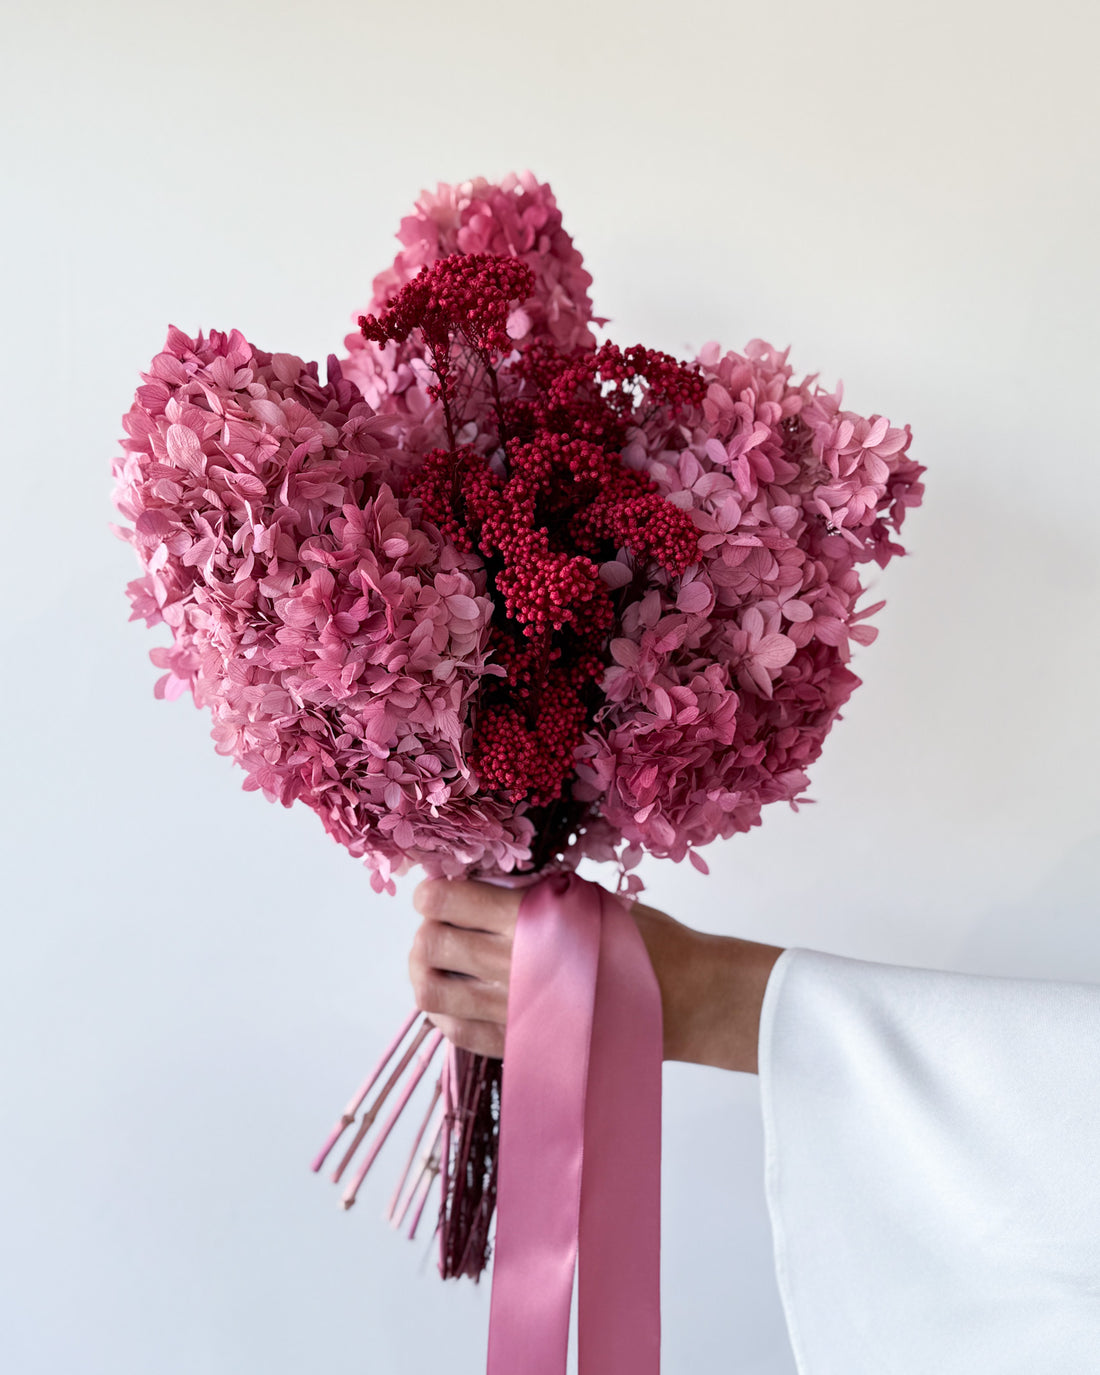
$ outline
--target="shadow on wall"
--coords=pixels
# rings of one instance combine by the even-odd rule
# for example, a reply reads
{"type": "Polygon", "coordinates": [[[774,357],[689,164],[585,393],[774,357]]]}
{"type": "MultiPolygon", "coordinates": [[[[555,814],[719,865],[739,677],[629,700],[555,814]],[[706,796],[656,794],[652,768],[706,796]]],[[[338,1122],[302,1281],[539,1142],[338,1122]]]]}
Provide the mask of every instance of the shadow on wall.
{"type": "Polygon", "coordinates": [[[952,967],[961,970],[1019,977],[1054,979],[1100,984],[1100,832],[1082,838],[1066,852],[1029,894],[1012,904],[995,906],[978,916],[957,949],[952,967]]]}

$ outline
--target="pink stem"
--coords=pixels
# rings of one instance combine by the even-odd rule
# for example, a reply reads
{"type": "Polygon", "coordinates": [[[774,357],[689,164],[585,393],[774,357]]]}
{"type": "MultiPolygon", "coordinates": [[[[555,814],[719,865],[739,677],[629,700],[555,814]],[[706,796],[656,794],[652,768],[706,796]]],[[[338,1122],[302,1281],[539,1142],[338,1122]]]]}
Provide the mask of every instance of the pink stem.
{"type": "Polygon", "coordinates": [[[432,1024],[425,1020],[373,1103],[364,1115],[354,1138],[333,1175],[333,1182],[338,1183],[347,1167],[388,1096],[424,1040],[433,1029],[432,1024]]]}
{"type": "Polygon", "coordinates": [[[420,1014],[418,1010],[414,1010],[386,1050],[377,1066],[346,1107],[343,1114],[331,1132],[325,1144],[311,1166],[312,1172],[319,1172],[331,1151],[346,1129],[354,1120],[362,1103],[420,1014]]]}
{"type": "Polygon", "coordinates": [[[358,1190],[401,1113],[423,1076],[443,1039],[443,1033],[437,1030],[429,1040],[425,1049],[419,1057],[396,1104],[380,1130],[365,1159],[345,1193],[342,1200],[345,1210],[354,1204],[358,1190]]]}
{"type": "MultiPolygon", "coordinates": [[[[430,1194],[432,1181],[436,1173],[442,1173],[438,1168],[433,1171],[429,1165],[424,1172],[425,1178],[425,1183],[422,1196],[416,1209],[408,1236],[410,1240],[414,1239],[424,1207],[430,1194]]],[[[445,1131],[443,1123],[440,1123],[440,1132],[445,1131]]],[[[435,1144],[432,1153],[434,1159],[435,1144]]],[[[440,1138],[437,1134],[437,1143],[440,1138]]]]}
{"type": "Polygon", "coordinates": [[[421,1169],[415,1176],[413,1182],[393,1223],[395,1228],[400,1228],[426,1174],[432,1178],[439,1173],[440,1166],[437,1156],[442,1130],[442,1112],[440,1111],[433,1123],[429,1138],[432,1144],[422,1157],[421,1169]]]}
{"type": "Polygon", "coordinates": [[[395,1215],[399,1200],[403,1192],[419,1147],[440,1098],[442,1085],[441,1080],[436,1083],[430,1103],[413,1142],[408,1159],[393,1196],[387,1214],[389,1221],[397,1226],[401,1225],[399,1220],[395,1222],[395,1215]]]}
{"type": "MultiPolygon", "coordinates": [[[[454,1115],[455,1048],[449,1044],[445,1062],[443,1097],[442,1143],[440,1159],[440,1174],[442,1185],[441,1216],[445,1211],[447,1198],[452,1127],[454,1115]]],[[[445,1229],[441,1229],[440,1268],[445,1274],[445,1229]]],[[[418,1210],[409,1239],[414,1235],[420,1214],[418,1210]]]]}

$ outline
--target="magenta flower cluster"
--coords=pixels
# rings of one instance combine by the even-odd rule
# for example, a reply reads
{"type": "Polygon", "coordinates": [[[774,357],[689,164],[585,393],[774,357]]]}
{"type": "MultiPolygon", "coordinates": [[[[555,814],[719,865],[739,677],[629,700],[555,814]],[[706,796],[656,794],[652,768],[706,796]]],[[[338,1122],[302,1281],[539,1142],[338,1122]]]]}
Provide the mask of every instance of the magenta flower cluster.
{"type": "MultiPolygon", "coordinates": [[[[407,489],[427,454],[448,446],[434,370],[415,339],[374,343],[353,332],[321,384],[316,364],[254,348],[236,331],[192,338],[173,327],[136,393],[115,471],[115,501],[145,572],[129,586],[134,618],[171,627],[172,645],[153,650],[159,697],[190,693],[212,713],[215,747],[245,768],[246,786],[288,806],[299,799],[318,812],[328,832],[371,867],[375,889],[393,891],[392,876],[418,863],[431,875],[493,874],[530,867],[535,830],[527,804],[481,788],[471,757],[479,687],[505,673],[490,648],[494,603],[481,557],[448,541],[407,489]]],[[[584,856],[620,863],[623,892],[641,888],[633,869],[643,851],[704,866],[698,848],[758,824],[765,804],[798,799],[833,721],[859,681],[849,666],[852,644],[870,644],[877,632],[867,621],[884,603],[861,608],[860,566],[905,553],[891,537],[922,495],[921,466],[908,457],[911,429],[841,410],[842,393],[793,379],[786,353],[754,339],[742,354],[707,345],[696,360],[708,384],[702,404],[676,410],[638,405],[622,457],[693,521],[701,557],[679,575],[622,548],[598,570],[618,605],[596,703],[575,756],[572,799],[586,810],[556,863],[573,866],[584,856]]],[[[587,273],[548,187],[527,174],[426,192],[399,231],[403,247],[392,268],[376,278],[369,311],[376,313],[425,266],[457,252],[516,256],[532,270],[535,290],[509,314],[505,331],[519,353],[545,342],[577,354],[597,348],[587,273]]],[[[456,442],[491,455],[492,398],[468,395],[456,442]]]]}

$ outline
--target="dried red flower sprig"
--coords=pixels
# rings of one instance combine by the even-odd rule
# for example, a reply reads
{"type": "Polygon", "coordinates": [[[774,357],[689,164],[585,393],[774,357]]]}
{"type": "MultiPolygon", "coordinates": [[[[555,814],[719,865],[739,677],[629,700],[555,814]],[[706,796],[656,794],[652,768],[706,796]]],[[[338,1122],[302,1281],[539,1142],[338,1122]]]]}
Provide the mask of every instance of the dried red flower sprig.
{"type": "Polygon", "coordinates": [[[412,281],[401,288],[381,313],[359,317],[360,330],[365,340],[381,344],[391,340],[402,344],[415,329],[422,333],[437,380],[428,387],[429,395],[442,403],[449,442],[455,448],[454,409],[458,399],[458,379],[452,355],[452,345],[464,344],[490,378],[501,422],[500,401],[493,365],[494,357],[511,346],[506,325],[513,305],[529,297],[535,284],[534,272],[515,257],[487,254],[453,254],[423,268],[412,281]]]}
{"type": "Polygon", "coordinates": [[[622,549],[679,577],[698,559],[698,534],[689,514],[663,498],[649,476],[624,466],[621,454],[628,422],[643,395],[651,406],[675,410],[701,404],[706,386],[698,369],[640,344],[624,351],[609,341],[588,354],[565,353],[549,340],[534,341],[526,353],[513,349],[506,322],[533,286],[534,274],[516,259],[484,254],[453,254],[434,262],[398,290],[382,311],[359,318],[364,339],[403,343],[419,330],[437,378],[430,393],[442,403],[451,447],[429,451],[405,492],[419,499],[423,515],[459,550],[483,557],[496,604],[491,645],[508,676],[485,680],[476,706],[471,760],[482,788],[540,808],[560,798],[599,696],[591,689],[607,667],[615,610],[598,568],[622,549]],[[497,418],[497,446],[491,454],[452,441],[459,423],[457,377],[466,376],[469,396],[471,363],[477,365],[497,418]]]}

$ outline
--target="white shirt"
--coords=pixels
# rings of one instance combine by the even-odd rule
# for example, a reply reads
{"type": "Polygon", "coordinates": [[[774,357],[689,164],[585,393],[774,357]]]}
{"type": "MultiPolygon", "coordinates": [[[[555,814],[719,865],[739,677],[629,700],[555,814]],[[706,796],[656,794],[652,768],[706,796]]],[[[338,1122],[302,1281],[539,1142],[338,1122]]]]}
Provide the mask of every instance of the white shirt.
{"type": "Polygon", "coordinates": [[[802,949],[788,949],[771,972],[762,1009],[759,1059],[766,1153],[766,1183],[780,1290],[800,1375],[1100,1375],[1100,986],[958,974],[864,962],[802,949]]]}

